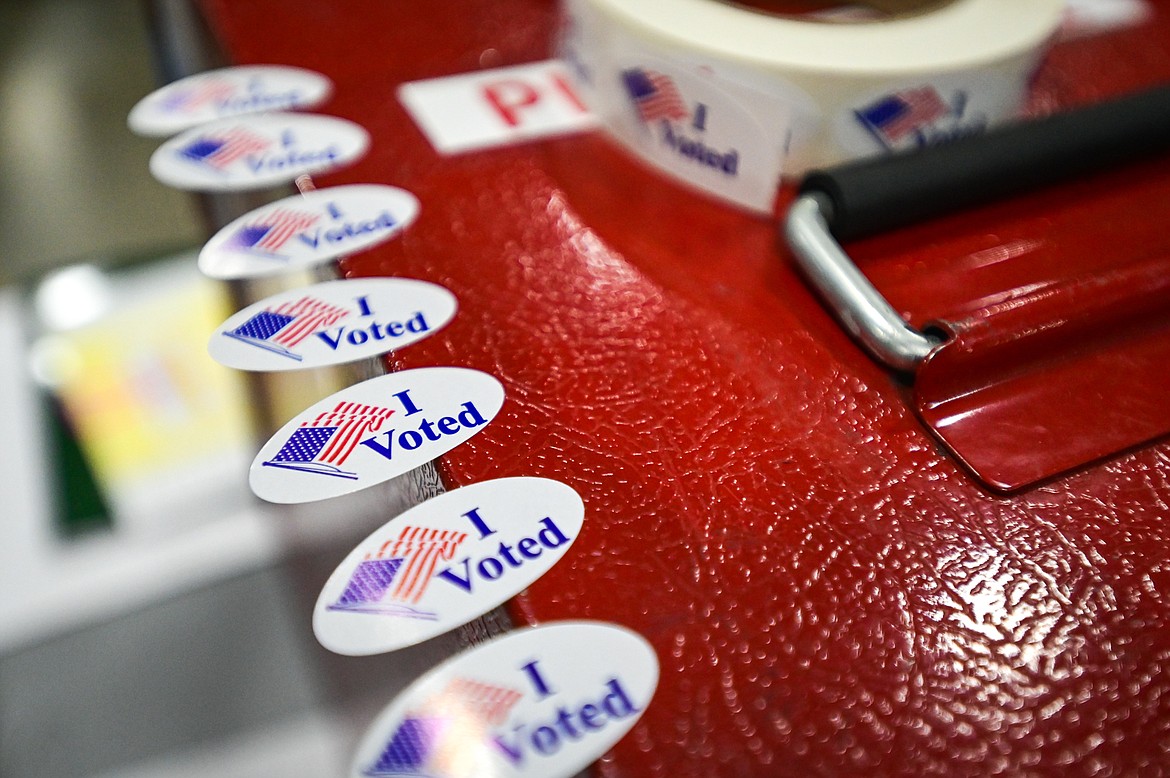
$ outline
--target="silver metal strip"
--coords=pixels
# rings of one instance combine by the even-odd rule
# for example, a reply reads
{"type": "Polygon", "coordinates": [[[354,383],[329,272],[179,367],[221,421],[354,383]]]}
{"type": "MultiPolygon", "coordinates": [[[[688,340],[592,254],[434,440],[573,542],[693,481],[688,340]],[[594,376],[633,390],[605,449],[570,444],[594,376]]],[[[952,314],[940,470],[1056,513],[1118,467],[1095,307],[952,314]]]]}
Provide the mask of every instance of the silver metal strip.
{"type": "Polygon", "coordinates": [[[912,372],[941,341],[923,333],[907,324],[898,313],[860,271],[832,236],[828,224],[832,207],[828,199],[815,193],[808,193],[799,197],[789,210],[784,229],[786,239],[808,281],[826,301],[844,328],[850,333],[879,361],[893,369],[912,372]]]}

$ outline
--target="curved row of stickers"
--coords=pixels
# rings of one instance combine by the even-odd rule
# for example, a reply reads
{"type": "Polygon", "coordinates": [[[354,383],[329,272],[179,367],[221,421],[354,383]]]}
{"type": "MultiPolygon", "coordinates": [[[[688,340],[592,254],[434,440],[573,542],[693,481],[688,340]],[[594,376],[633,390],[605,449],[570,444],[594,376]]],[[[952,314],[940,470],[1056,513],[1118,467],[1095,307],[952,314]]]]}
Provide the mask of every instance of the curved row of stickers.
{"type": "MultiPolygon", "coordinates": [[[[378,717],[363,740],[352,767],[352,775],[570,776],[608,751],[637,721],[656,689],[659,663],[647,641],[623,627],[597,622],[558,622],[508,633],[448,660],[413,683],[378,717]]],[[[582,530],[585,510],[581,497],[568,485],[546,478],[514,477],[486,481],[444,493],[395,517],[356,546],[324,585],[314,610],[313,630],[321,645],[337,653],[356,656],[389,652],[417,644],[475,620],[528,587],[562,560],[582,530]]],[[[253,66],[207,72],[170,84],[140,101],[128,117],[131,129],[143,135],[174,135],[153,153],[149,166],[159,181],[182,189],[216,192],[267,188],[355,161],[368,149],[369,135],[359,125],[334,117],[286,112],[320,106],[332,92],[331,83],[320,74],[289,67],[253,66]]],[[[258,496],[273,503],[303,503],[339,496],[388,481],[441,456],[483,430],[502,410],[505,394],[503,385],[489,374],[463,367],[425,367],[379,376],[334,393],[292,418],[260,449],[249,471],[249,485],[258,496]]],[[[281,371],[316,368],[367,359],[422,341],[454,320],[459,303],[449,289],[405,277],[329,281],[272,295],[237,312],[213,332],[207,349],[216,362],[245,371],[281,371]]],[[[410,192],[388,185],[362,184],[313,190],[256,208],[222,228],[204,246],[197,261],[202,273],[217,279],[256,278],[310,268],[394,239],[416,221],[421,205],[410,192]]]]}

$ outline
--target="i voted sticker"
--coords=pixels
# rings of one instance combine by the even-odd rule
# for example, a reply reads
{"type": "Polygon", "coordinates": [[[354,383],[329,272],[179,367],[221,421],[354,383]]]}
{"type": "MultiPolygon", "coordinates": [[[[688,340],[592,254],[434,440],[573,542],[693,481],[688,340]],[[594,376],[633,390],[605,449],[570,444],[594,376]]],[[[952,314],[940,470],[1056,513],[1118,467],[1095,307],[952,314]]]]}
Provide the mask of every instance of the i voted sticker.
{"type": "Polygon", "coordinates": [[[369,144],[369,134],[356,123],[334,117],[306,114],[273,113],[217,121],[182,133],[163,143],[150,158],[150,171],[160,182],[180,189],[202,191],[238,191],[267,187],[290,182],[302,174],[322,172],[350,163],[363,155],[369,144]]]}
{"type": "Polygon", "coordinates": [[[295,417],[270,439],[251,464],[249,482],[256,495],[273,503],[303,503],[351,493],[399,476],[453,449],[483,429],[497,415],[504,401],[504,388],[492,375],[468,368],[438,367],[409,370],[370,379],[329,396],[295,417]]]}
{"type": "Polygon", "coordinates": [[[833,131],[837,142],[853,156],[906,152],[983,134],[997,118],[1012,115],[1025,87],[1012,79],[987,79],[981,71],[961,71],[954,74],[937,74],[926,80],[913,80],[867,91],[845,108],[836,112],[833,122],[833,131]]]}
{"type": "Polygon", "coordinates": [[[207,347],[211,356],[224,366],[253,371],[279,371],[335,365],[379,355],[422,340],[452,321],[457,307],[455,296],[442,286],[418,280],[389,278],[330,281],[273,295],[236,313],[214,332],[207,347]]]}
{"type": "Polygon", "coordinates": [[[216,120],[253,113],[311,108],[322,104],[332,92],[331,81],[320,73],[290,66],[261,65],[232,67],[195,74],[162,87],[143,98],[132,109],[128,116],[128,126],[135,133],[146,136],[163,137],[216,120]]]}
{"type": "Polygon", "coordinates": [[[780,157],[776,143],[753,112],[744,107],[756,96],[745,87],[730,88],[726,81],[701,69],[696,73],[656,58],[638,58],[627,61],[619,73],[624,105],[613,115],[612,129],[651,164],[694,187],[757,210],[770,210],[779,177],[780,157]]]}
{"type": "Polygon", "coordinates": [[[498,606],[532,584],[560,560],[581,531],[584,515],[583,501],[571,487],[557,481],[531,476],[487,481],[442,494],[405,512],[369,536],[349,554],[325,584],[314,609],[313,628],[319,642],[336,653],[356,656],[387,652],[413,645],[464,624],[498,606]]]}
{"type": "Polygon", "coordinates": [[[405,776],[562,778],[573,775],[601,757],[632,728],[648,706],[658,683],[659,667],[654,649],[639,635],[618,625],[583,621],[560,622],[515,631],[477,646],[441,664],[414,683],[379,715],[361,742],[350,772],[352,777],[405,776]]]}
{"type": "Polygon", "coordinates": [[[395,237],[415,221],[420,211],[419,201],[412,193],[399,188],[385,185],[361,184],[325,188],[285,198],[253,210],[228,224],[209,240],[200,252],[198,264],[201,271],[212,278],[229,279],[260,277],[302,269],[370,248],[395,237]]]}

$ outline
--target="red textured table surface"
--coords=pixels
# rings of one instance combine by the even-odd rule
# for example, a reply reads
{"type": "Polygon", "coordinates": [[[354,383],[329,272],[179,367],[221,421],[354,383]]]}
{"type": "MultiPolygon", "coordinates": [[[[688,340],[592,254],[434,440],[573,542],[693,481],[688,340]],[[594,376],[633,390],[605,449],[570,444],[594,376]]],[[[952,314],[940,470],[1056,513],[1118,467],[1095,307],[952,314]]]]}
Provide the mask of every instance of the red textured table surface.
{"type": "MultiPolygon", "coordinates": [[[[348,260],[349,276],[401,275],[441,283],[459,296],[460,314],[441,334],[394,357],[395,366],[462,365],[488,371],[504,382],[509,397],[498,421],[442,461],[451,487],[500,476],[537,475],[561,479],[579,490],[587,506],[586,528],[564,561],[511,605],[518,622],[587,617],[625,624],[652,641],[663,665],[659,690],[641,723],[601,764],[611,776],[990,774],[1152,775],[1170,772],[1170,482],[1170,445],[1150,445],[1006,498],[986,491],[938,447],[911,410],[908,387],[873,364],[828,316],[795,273],[770,224],[691,194],[649,173],[597,134],[452,157],[436,155],[393,96],[398,82],[543,59],[550,54],[557,5],[541,0],[448,0],[432,3],[202,0],[201,5],[228,57],[239,64],[282,63],[317,69],[337,81],[337,94],[323,111],[358,121],[373,133],[373,149],[361,163],[316,183],[387,183],[411,189],[423,202],[420,219],[400,240],[348,260]]],[[[1170,163],[1163,160],[871,239],[850,248],[867,274],[915,323],[971,311],[973,303],[1076,267],[1170,252],[1170,163]]],[[[1141,27],[1059,45],[1038,78],[1033,110],[1043,112],[1170,79],[1170,6],[1162,3],[1154,20],[1141,27]]]]}

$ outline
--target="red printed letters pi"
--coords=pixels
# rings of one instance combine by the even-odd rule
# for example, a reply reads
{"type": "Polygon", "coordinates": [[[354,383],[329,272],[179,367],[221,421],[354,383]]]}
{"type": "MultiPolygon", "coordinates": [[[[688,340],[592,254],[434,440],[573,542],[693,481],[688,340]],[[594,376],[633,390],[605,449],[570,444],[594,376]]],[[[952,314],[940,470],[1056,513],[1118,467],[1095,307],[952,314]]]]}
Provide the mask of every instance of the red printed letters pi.
{"type": "MultiPolygon", "coordinates": [[[[537,86],[530,82],[514,78],[508,78],[486,83],[481,86],[483,97],[508,127],[516,128],[523,124],[523,111],[538,105],[545,97],[537,86]]],[[[554,74],[548,78],[556,95],[578,111],[585,113],[587,109],[562,77],[554,74]]]]}

